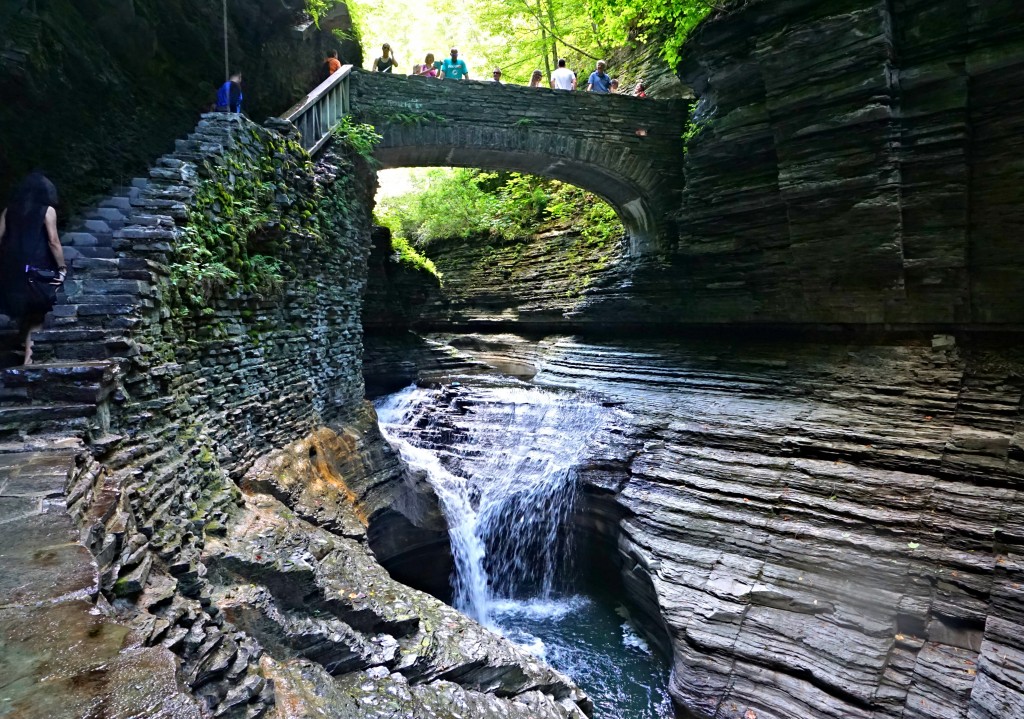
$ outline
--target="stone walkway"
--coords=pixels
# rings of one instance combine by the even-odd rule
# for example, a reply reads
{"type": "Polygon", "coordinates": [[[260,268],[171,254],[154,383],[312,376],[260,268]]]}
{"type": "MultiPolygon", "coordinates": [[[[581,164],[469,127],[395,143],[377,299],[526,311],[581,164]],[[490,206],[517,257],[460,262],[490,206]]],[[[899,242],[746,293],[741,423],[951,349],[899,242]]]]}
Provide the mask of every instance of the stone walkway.
{"type": "Polygon", "coordinates": [[[128,628],[107,619],[94,605],[100,588],[97,566],[90,552],[80,541],[79,530],[65,508],[65,487],[81,448],[77,440],[54,441],[52,450],[0,453],[0,565],[0,671],[0,716],[15,716],[20,719],[97,716],[96,710],[109,719],[135,716],[199,718],[200,714],[192,701],[180,693],[175,679],[176,657],[165,648],[134,648],[128,628]]]}

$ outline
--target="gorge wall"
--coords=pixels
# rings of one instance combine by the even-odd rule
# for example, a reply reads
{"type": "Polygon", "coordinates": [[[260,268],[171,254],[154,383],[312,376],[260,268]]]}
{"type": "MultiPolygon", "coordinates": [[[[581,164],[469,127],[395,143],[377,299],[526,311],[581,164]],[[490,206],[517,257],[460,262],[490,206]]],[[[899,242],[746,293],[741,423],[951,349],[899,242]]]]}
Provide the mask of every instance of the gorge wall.
{"type": "Polygon", "coordinates": [[[687,45],[681,76],[698,94],[697,122],[704,127],[688,150],[679,242],[672,255],[682,318],[716,322],[799,322],[876,324],[1019,325],[1024,313],[1019,290],[1024,279],[1024,254],[1009,230],[1020,220],[1021,98],[1024,79],[1024,11],[1016,4],[980,1],[916,2],[912,0],[784,2],[753,2],[703,25],[687,45]]]}
{"type": "MultiPolygon", "coordinates": [[[[9,0],[0,7],[0,145],[0,197],[6,198],[14,182],[36,167],[45,170],[62,191],[64,221],[79,204],[139,174],[194,126],[201,112],[210,107],[225,72],[222,5],[196,0],[55,0],[44,2],[9,0]]],[[[327,49],[336,47],[347,62],[361,62],[361,51],[356,42],[342,41],[332,33],[336,29],[351,33],[352,23],[344,4],[335,7],[316,27],[310,22],[304,1],[234,0],[228,4],[228,51],[232,65],[244,73],[245,111],[258,120],[281,112],[315,85],[314,79],[327,49]]]]}
{"type": "MultiPolygon", "coordinates": [[[[460,383],[442,387],[423,427],[448,426],[456,433],[473,429],[475,403],[487,396],[487,382],[473,379],[481,371],[513,373],[545,388],[606,406],[579,470],[583,494],[575,522],[583,555],[597,555],[602,587],[613,583],[612,562],[653,640],[673,654],[671,690],[681,716],[696,719],[852,719],[1016,716],[1024,712],[1021,567],[1024,460],[1024,357],[1017,347],[759,341],[720,338],[715,340],[591,339],[551,336],[535,341],[512,335],[432,334],[418,349],[409,343],[399,351],[408,362],[418,357],[420,382],[429,385],[453,375],[460,383]]],[[[398,348],[372,345],[365,361],[379,372],[398,348]]]]}
{"type": "MultiPolygon", "coordinates": [[[[735,325],[963,328],[1019,327],[1024,313],[1024,254],[1014,234],[1024,202],[1021,179],[1024,78],[1024,10],[1015,3],[951,0],[937,3],[906,0],[753,0],[734,4],[704,22],[687,43],[680,75],[698,97],[683,163],[686,177],[674,221],[679,230],[659,252],[609,268],[562,314],[567,327],[735,325]]],[[[537,278],[523,292],[543,297],[543,263],[533,262],[516,273],[537,278]]],[[[431,258],[440,265],[446,249],[431,258]]]]}

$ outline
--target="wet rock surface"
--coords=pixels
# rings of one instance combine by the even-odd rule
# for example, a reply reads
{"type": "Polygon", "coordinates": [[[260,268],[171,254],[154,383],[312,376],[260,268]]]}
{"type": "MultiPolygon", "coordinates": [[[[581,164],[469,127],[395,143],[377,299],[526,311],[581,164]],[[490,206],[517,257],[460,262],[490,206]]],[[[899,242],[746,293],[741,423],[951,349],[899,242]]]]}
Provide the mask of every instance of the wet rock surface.
{"type": "Polygon", "coordinates": [[[110,613],[93,604],[100,590],[99,570],[93,556],[81,542],[79,530],[63,502],[65,485],[75,468],[79,450],[0,453],[0,529],[3,533],[1,556],[4,570],[0,575],[0,715],[33,718],[104,716],[114,718],[141,716],[200,719],[199,710],[176,677],[177,659],[166,649],[137,647],[129,626],[111,619],[110,613]]]}
{"type": "MultiPolygon", "coordinates": [[[[301,519],[272,496],[251,492],[269,485],[259,480],[242,482],[248,490],[243,507],[233,513],[222,538],[207,540],[202,557],[213,590],[212,598],[229,622],[258,640],[267,654],[268,677],[281,677],[288,688],[278,710],[288,717],[289,696],[319,696],[316,702],[301,711],[321,710],[331,717],[454,716],[458,706],[481,717],[580,717],[590,701],[567,679],[438,600],[394,581],[370,551],[365,534],[332,532],[301,519]]],[[[320,457],[311,458],[303,442],[251,471],[261,477],[271,466],[279,486],[303,481],[320,457]]],[[[330,526],[362,526],[364,507],[353,494],[337,502],[330,526]],[[346,515],[340,525],[335,517],[346,515]]],[[[326,429],[315,438],[319,447],[325,444],[326,429]]],[[[306,488],[310,495],[323,491],[315,484],[306,488]]],[[[321,494],[328,503],[333,496],[329,489],[321,494]]]]}
{"type": "MultiPolygon", "coordinates": [[[[671,646],[674,660],[671,691],[687,716],[724,718],[1014,716],[1024,708],[1022,648],[1014,630],[1021,622],[1021,505],[1024,357],[1019,350],[923,342],[898,345],[821,345],[756,342],[600,343],[554,338],[533,346],[539,384],[597,393],[618,411],[597,437],[581,473],[594,515],[581,518],[582,534],[617,543],[618,571],[658,643],[671,646]]],[[[468,361],[506,351],[519,362],[529,361],[530,343],[512,336],[458,337],[468,361]]],[[[454,391],[472,402],[471,375],[454,391]]],[[[447,399],[438,411],[458,411],[447,399]]]]}

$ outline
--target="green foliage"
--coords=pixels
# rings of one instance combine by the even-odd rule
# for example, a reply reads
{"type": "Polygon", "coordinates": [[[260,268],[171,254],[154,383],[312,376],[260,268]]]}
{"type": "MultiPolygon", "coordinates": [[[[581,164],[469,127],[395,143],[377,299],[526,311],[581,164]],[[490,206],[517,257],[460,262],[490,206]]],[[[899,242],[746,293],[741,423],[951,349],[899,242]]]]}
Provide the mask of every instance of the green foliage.
{"type": "Polygon", "coordinates": [[[212,314],[208,302],[221,288],[236,292],[269,293],[279,286],[281,279],[274,264],[256,249],[261,233],[265,237],[271,223],[268,209],[273,203],[276,185],[243,173],[235,174],[227,167],[207,164],[203,168],[206,176],[197,188],[194,200],[188,211],[188,219],[176,248],[177,256],[171,266],[171,282],[178,290],[185,305],[201,314],[212,314]]]}
{"type": "Polygon", "coordinates": [[[483,0],[478,2],[477,15],[481,27],[496,40],[487,47],[488,67],[501,66],[506,82],[527,83],[533,70],[540,69],[545,77],[545,87],[560,58],[568,58],[569,66],[581,73],[583,68],[592,67],[595,60],[607,54],[586,9],[588,0],[503,0],[483,0]]]}
{"type": "Polygon", "coordinates": [[[390,228],[394,237],[399,237],[420,248],[441,239],[465,239],[484,236],[507,242],[517,240],[551,227],[569,228],[581,234],[588,244],[603,244],[622,235],[624,230],[613,209],[597,197],[577,187],[556,181],[518,173],[487,173],[476,170],[457,169],[451,171],[437,170],[428,175],[427,188],[420,192],[383,200],[377,209],[377,222],[390,228]]]}
{"type": "Polygon", "coordinates": [[[691,31],[713,10],[724,4],[727,0],[717,3],[710,0],[586,0],[586,4],[601,39],[611,45],[620,46],[630,43],[646,43],[655,42],[661,45],[661,56],[673,69],[680,62],[682,48],[691,31]]]}
{"type": "Polygon", "coordinates": [[[427,272],[437,278],[439,282],[443,281],[442,275],[437,269],[434,262],[413,247],[406,238],[392,233],[391,245],[394,256],[397,261],[415,269],[427,272]]]}
{"type": "Polygon", "coordinates": [[[334,137],[349,147],[365,159],[371,162],[373,150],[383,137],[376,132],[373,125],[355,122],[349,115],[345,115],[332,131],[334,137]]]}
{"type": "Polygon", "coordinates": [[[341,3],[342,0],[306,0],[306,8],[318,28],[321,19],[335,6],[341,3]]]}
{"type": "Polygon", "coordinates": [[[426,52],[433,52],[437,60],[444,59],[451,44],[457,45],[474,78],[487,78],[494,67],[502,68],[505,83],[527,84],[532,71],[539,68],[545,76],[545,86],[559,58],[566,58],[583,85],[596,60],[608,56],[614,49],[635,43],[655,43],[662,57],[674,68],[678,63],[683,42],[696,25],[714,9],[735,0],[474,0],[460,12],[453,13],[450,6],[435,0],[393,0],[389,3],[352,0],[348,2],[367,47],[367,63],[377,56],[381,43],[387,41],[395,51],[401,73],[411,73],[413,64],[422,62],[426,52]]]}
{"type": "Polygon", "coordinates": [[[423,245],[437,238],[465,238],[488,231],[489,219],[497,212],[497,198],[480,189],[481,173],[471,170],[458,169],[450,173],[440,170],[432,171],[428,177],[428,186],[424,191],[386,200],[377,208],[377,223],[390,227],[395,236],[406,238],[415,245],[423,245]]]}
{"type": "MultiPolygon", "coordinates": [[[[169,265],[171,286],[176,294],[170,298],[177,317],[213,315],[213,299],[219,296],[273,295],[281,291],[286,280],[284,266],[280,259],[290,251],[293,239],[300,237],[320,238],[321,228],[316,195],[289,200],[286,194],[288,179],[309,170],[308,157],[297,144],[271,141],[256,161],[238,152],[204,164],[199,169],[200,176],[169,265]]],[[[253,139],[260,140],[260,136],[254,132],[253,139]]]]}
{"type": "Polygon", "coordinates": [[[613,208],[605,202],[578,187],[563,184],[555,199],[547,208],[548,215],[554,220],[568,223],[572,228],[580,233],[585,243],[594,246],[606,246],[610,241],[623,236],[625,230],[613,208]]]}
{"type": "Polygon", "coordinates": [[[689,122],[682,136],[684,144],[684,153],[688,152],[692,143],[708,129],[712,126],[713,121],[710,117],[702,120],[689,122]]]}

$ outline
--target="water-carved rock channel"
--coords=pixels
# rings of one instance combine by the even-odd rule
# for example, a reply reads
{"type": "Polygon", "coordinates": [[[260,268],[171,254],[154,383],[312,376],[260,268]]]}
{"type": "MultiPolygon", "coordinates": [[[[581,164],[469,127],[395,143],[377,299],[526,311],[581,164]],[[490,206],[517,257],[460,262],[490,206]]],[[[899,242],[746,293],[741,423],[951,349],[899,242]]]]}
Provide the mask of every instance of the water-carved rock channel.
{"type": "Polygon", "coordinates": [[[579,469],[596,434],[616,417],[592,397],[578,392],[560,393],[496,375],[477,374],[435,390],[410,387],[377,402],[381,427],[411,467],[426,472],[437,492],[449,525],[454,566],[452,601],[456,607],[566,673],[591,695],[597,718],[657,719],[671,716],[666,667],[628,621],[628,610],[608,588],[588,582],[576,560],[579,541],[571,527],[579,491],[579,469]]]}
{"type": "Polygon", "coordinates": [[[1020,521],[1009,516],[1021,477],[1022,362],[1018,349],[953,344],[950,338],[881,343],[729,341],[588,341],[571,338],[528,340],[510,335],[433,336],[413,350],[407,344],[368,340],[365,364],[369,385],[417,381],[417,385],[378,401],[381,422],[408,462],[430,473],[448,517],[456,566],[455,605],[524,646],[532,646],[594,695],[596,717],[671,716],[656,685],[619,705],[621,695],[658,673],[646,667],[604,696],[593,665],[602,662],[625,676],[631,649],[623,646],[622,619],[613,620],[615,651],[596,661],[586,635],[600,623],[569,598],[597,584],[628,608],[641,636],[673,661],[669,685],[677,717],[818,718],[1017,716],[1022,711],[1010,659],[1021,656],[1016,636],[1022,587],[1015,551],[1020,521]],[[572,617],[563,636],[554,635],[561,611],[572,617]],[[559,495],[573,503],[573,510],[553,501],[559,495]]]}

